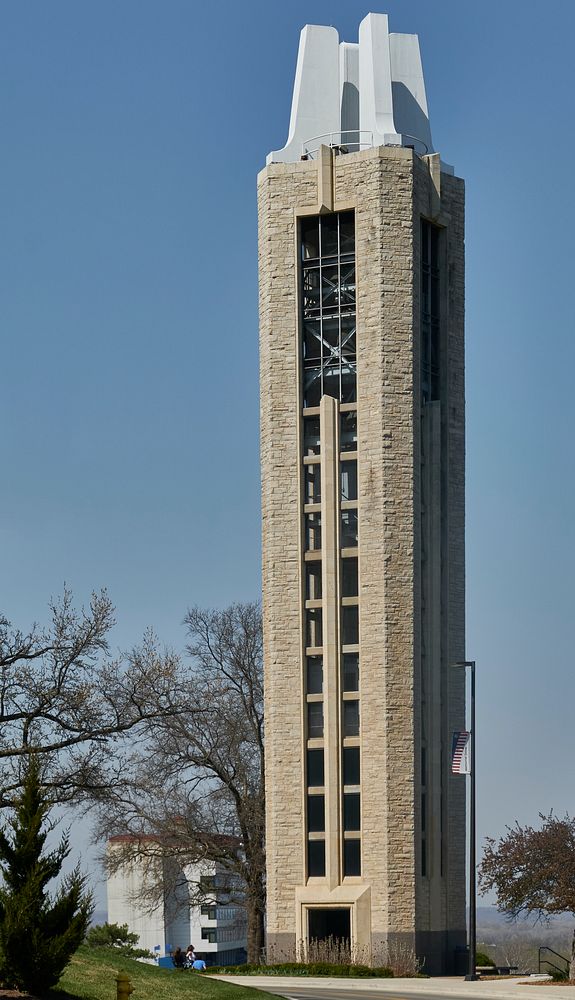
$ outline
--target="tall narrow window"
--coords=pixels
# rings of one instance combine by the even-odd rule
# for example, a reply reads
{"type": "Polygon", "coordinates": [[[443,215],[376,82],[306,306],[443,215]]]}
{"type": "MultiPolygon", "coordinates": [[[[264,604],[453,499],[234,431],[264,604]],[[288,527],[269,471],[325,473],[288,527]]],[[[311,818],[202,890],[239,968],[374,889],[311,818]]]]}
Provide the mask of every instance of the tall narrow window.
{"type": "Polygon", "coordinates": [[[353,411],[345,411],[340,414],[340,452],[357,451],[357,412],[353,411]]]}
{"type": "Polygon", "coordinates": [[[306,581],[306,600],[321,600],[322,594],[322,565],[320,561],[309,561],[305,563],[306,581]]]}
{"type": "Polygon", "coordinates": [[[321,502],[321,468],[319,463],[317,464],[306,464],[304,467],[304,502],[312,504],[321,502]]]}
{"type": "Polygon", "coordinates": [[[304,404],[306,408],[318,406],[322,395],[331,395],[343,402],[353,402],[356,398],[356,301],[354,212],[349,212],[306,218],[301,220],[302,322],[304,381],[304,404]]]}
{"type": "Polygon", "coordinates": [[[358,562],[357,558],[350,557],[342,560],[341,589],[342,593],[342,597],[347,597],[352,598],[358,596],[358,562]]]}
{"type": "Polygon", "coordinates": [[[317,551],[321,549],[321,514],[318,512],[305,515],[305,546],[307,551],[317,551]]]}
{"type": "Polygon", "coordinates": [[[322,738],[324,729],[323,710],[323,702],[310,702],[307,707],[308,709],[308,736],[310,739],[315,738],[322,738]]]}
{"type": "Polygon", "coordinates": [[[421,375],[422,397],[425,402],[438,399],[440,392],[440,320],[439,309],[440,287],[439,256],[439,228],[422,219],[421,228],[421,375]]]}

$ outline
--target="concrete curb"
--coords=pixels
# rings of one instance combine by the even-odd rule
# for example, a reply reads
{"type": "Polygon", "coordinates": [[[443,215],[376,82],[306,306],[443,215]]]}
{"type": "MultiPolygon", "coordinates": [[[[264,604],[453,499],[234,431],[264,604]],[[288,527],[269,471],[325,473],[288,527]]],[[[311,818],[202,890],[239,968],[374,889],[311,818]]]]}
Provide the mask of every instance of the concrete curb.
{"type": "Polygon", "coordinates": [[[428,979],[377,979],[313,977],[252,976],[229,976],[217,975],[217,979],[242,986],[248,986],[286,996],[303,993],[307,990],[323,989],[327,992],[333,990],[391,995],[397,994],[424,995],[484,998],[484,1000],[575,1000],[575,986],[553,986],[548,987],[529,985],[525,976],[501,981],[488,981],[466,982],[460,977],[436,977],[428,979]]]}

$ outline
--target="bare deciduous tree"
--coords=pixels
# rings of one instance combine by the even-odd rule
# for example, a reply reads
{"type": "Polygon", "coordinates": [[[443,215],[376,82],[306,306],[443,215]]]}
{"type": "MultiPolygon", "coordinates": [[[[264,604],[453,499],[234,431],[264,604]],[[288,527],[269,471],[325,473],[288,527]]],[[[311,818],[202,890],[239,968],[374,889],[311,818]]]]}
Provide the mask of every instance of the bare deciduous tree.
{"type": "Polygon", "coordinates": [[[174,713],[151,720],[146,727],[146,742],[124,759],[116,784],[101,796],[99,835],[130,834],[124,852],[115,849],[108,857],[108,864],[118,868],[137,852],[142,860],[148,859],[147,902],[152,909],[165,892],[166,866],[160,860],[176,862],[172,867],[176,880],[184,877],[186,865],[215,861],[220,876],[215,885],[187,885],[186,902],[191,904],[208,899],[245,906],[247,918],[248,961],[258,961],[263,943],[263,924],[265,908],[263,692],[261,614],[258,604],[236,604],[222,611],[193,608],[186,615],[190,664],[181,666],[173,696],[174,713]]]}
{"type": "MultiPolygon", "coordinates": [[[[552,914],[569,913],[575,914],[575,819],[567,815],[560,820],[551,813],[547,816],[540,814],[542,825],[539,830],[529,826],[508,828],[507,834],[497,842],[488,837],[479,873],[482,892],[496,891],[498,909],[513,918],[523,914],[531,914],[538,918],[545,918],[552,914]]],[[[571,951],[570,978],[575,980],[575,932],[571,951]]]]}
{"type": "Polygon", "coordinates": [[[0,807],[9,806],[21,784],[26,761],[31,754],[43,754],[44,783],[54,801],[74,801],[99,788],[106,779],[111,744],[120,742],[144,724],[172,709],[171,696],[177,659],[169,653],[160,653],[151,633],[147,634],[142,645],[117,658],[109,656],[108,637],[115,622],[113,606],[105,591],[93,594],[88,609],[75,610],[70,592],[66,590],[60,600],[51,604],[51,621],[47,627],[33,626],[28,633],[21,632],[4,617],[0,617],[0,807]]]}

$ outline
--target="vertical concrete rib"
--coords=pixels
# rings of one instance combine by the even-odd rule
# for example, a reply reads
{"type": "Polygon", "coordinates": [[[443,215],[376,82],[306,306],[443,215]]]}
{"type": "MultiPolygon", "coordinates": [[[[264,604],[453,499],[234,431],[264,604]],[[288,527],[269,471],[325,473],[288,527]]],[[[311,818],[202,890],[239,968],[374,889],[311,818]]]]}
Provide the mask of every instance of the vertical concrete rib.
{"type": "Polygon", "coordinates": [[[339,404],[332,396],[323,396],[320,405],[320,423],[322,467],[322,541],[323,647],[324,689],[324,740],[326,748],[326,877],[330,890],[341,883],[340,783],[339,753],[336,749],[340,746],[339,619],[339,480],[338,471],[339,449],[339,404]]]}

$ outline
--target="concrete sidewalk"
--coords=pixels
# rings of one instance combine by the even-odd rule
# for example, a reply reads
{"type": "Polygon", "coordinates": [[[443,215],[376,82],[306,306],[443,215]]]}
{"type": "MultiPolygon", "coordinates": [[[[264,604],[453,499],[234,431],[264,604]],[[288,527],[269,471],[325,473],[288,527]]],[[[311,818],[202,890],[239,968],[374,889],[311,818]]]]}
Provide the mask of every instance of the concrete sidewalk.
{"type": "Polygon", "coordinates": [[[536,985],[535,977],[521,977],[467,982],[461,977],[437,977],[426,979],[373,979],[353,978],[258,976],[218,976],[218,979],[238,985],[256,988],[284,996],[301,995],[309,991],[369,993],[375,995],[387,995],[391,998],[399,996],[428,997],[477,998],[483,1000],[575,1000],[575,986],[536,985]]]}

